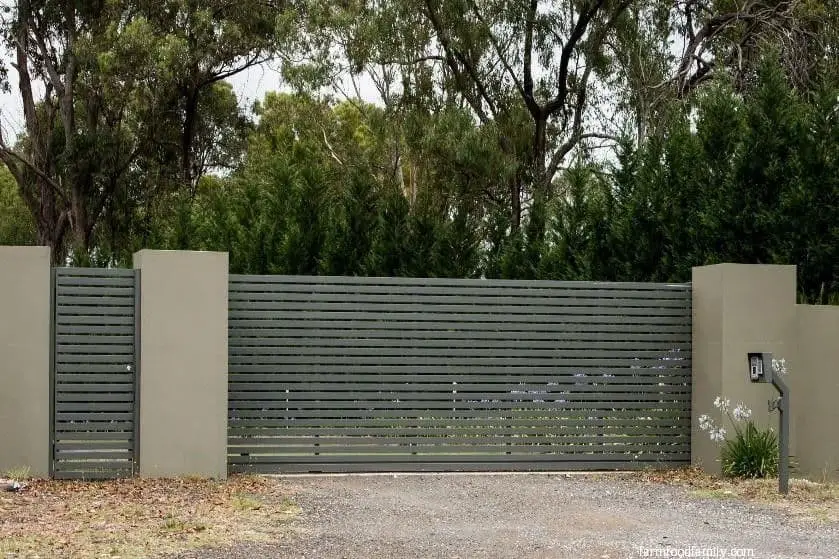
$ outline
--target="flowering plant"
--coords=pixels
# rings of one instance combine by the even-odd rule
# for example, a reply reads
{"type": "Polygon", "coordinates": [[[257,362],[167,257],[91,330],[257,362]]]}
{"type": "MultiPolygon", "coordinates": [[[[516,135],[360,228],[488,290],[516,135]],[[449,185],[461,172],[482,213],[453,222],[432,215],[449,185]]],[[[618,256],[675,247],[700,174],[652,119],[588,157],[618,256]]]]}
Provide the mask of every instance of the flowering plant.
{"type": "MultiPolygon", "coordinates": [[[[731,400],[717,395],[713,403],[714,407],[718,409],[729,417],[736,430],[737,423],[747,420],[751,417],[752,411],[741,402],[731,410],[731,400]]],[[[724,427],[717,427],[710,416],[704,414],[699,417],[699,425],[701,430],[709,433],[709,436],[712,441],[719,442],[725,441],[727,432],[724,427]]]]}
{"type": "Polygon", "coordinates": [[[732,408],[730,399],[719,396],[714,400],[714,406],[728,418],[735,431],[735,436],[730,440],[726,438],[727,432],[724,427],[716,425],[713,419],[707,415],[699,416],[699,426],[702,431],[707,432],[712,441],[724,443],[721,455],[723,473],[730,476],[755,478],[773,475],[777,472],[778,448],[777,438],[771,429],[764,431],[759,430],[751,420],[752,412],[742,401],[732,408]],[[745,427],[739,426],[745,421],[745,427]]]}

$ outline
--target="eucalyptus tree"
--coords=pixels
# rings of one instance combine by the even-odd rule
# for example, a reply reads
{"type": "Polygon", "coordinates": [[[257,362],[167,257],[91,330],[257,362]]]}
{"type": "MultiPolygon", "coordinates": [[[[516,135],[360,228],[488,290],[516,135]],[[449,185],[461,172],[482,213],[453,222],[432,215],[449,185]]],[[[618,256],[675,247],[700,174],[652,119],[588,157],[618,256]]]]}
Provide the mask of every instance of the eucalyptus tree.
{"type": "Polygon", "coordinates": [[[467,107],[476,123],[494,137],[499,158],[515,163],[501,190],[494,190],[485,202],[504,200],[511,230],[518,230],[533,201],[550,200],[557,192],[557,174],[579,156],[585,157],[605,147],[616,147],[620,138],[630,135],[642,144],[651,129],[662,128],[674,101],[688,100],[703,83],[736,67],[738,77],[748,75],[743,56],[751,60],[768,45],[792,44],[805,12],[803,0],[681,0],[674,2],[660,0],[360,0],[338,3],[314,0],[308,4],[307,49],[315,53],[305,75],[320,84],[357,85],[355,78],[364,74],[380,92],[386,106],[434,112],[451,105],[467,107]]]}
{"type": "Polygon", "coordinates": [[[182,188],[192,191],[205,166],[216,163],[228,148],[213,148],[217,138],[207,131],[237,120],[238,107],[222,100],[226,94],[215,85],[275,53],[283,37],[276,22],[283,17],[283,6],[260,0],[194,2],[189,0],[110,2],[103,0],[19,0],[3,14],[3,35],[18,77],[17,90],[24,111],[20,138],[11,138],[8,129],[0,138],[0,158],[18,183],[19,190],[36,223],[39,243],[52,247],[54,261],[62,261],[68,248],[85,260],[89,254],[97,225],[116,202],[141,203],[156,195],[182,188]],[[229,111],[219,119],[218,109],[229,111]]]}

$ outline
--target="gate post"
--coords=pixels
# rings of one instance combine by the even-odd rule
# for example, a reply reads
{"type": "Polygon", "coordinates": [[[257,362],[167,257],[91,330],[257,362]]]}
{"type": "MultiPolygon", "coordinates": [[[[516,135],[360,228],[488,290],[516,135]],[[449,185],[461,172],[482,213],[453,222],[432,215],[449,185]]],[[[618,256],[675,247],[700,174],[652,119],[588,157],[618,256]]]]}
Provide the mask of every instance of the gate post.
{"type": "Polygon", "coordinates": [[[49,475],[51,459],[50,422],[50,357],[52,353],[51,324],[52,310],[50,252],[49,247],[22,247],[0,246],[0,473],[13,468],[28,467],[31,475],[42,477],[49,475]]]}
{"type": "MultiPolygon", "coordinates": [[[[763,427],[775,424],[767,408],[767,401],[775,395],[771,385],[752,385],[746,373],[747,353],[752,352],[772,352],[779,358],[794,359],[793,354],[797,349],[795,333],[796,321],[796,266],[770,265],[719,264],[692,268],[693,307],[692,340],[692,423],[691,452],[692,464],[710,473],[720,474],[720,444],[711,441],[707,433],[700,431],[698,418],[703,414],[714,415],[713,399],[718,396],[730,399],[732,406],[741,401],[753,410],[755,424],[763,427]]],[[[732,426],[725,424],[725,429],[733,434],[732,426]]],[[[791,451],[795,452],[793,439],[791,451]]]]}
{"type": "Polygon", "coordinates": [[[141,270],[140,314],[139,435],[139,467],[141,476],[156,477],[195,475],[224,479],[227,475],[228,259],[227,253],[143,250],[134,255],[134,267],[141,270]]]}

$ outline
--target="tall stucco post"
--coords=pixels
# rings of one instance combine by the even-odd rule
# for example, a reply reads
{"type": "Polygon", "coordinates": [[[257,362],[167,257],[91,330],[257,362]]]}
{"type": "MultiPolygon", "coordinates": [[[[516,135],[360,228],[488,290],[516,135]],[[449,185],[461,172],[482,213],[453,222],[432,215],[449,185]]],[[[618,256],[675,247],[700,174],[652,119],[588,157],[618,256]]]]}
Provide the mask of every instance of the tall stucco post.
{"type": "MultiPolygon", "coordinates": [[[[720,473],[720,446],[699,430],[698,419],[703,413],[719,418],[719,412],[712,406],[715,396],[729,398],[733,404],[742,401],[753,410],[756,425],[777,428],[777,414],[769,414],[767,402],[777,394],[770,384],[752,384],[747,377],[747,352],[771,352],[777,357],[793,360],[793,352],[797,351],[796,324],[796,270],[794,266],[720,264],[693,268],[693,312],[692,463],[712,473],[720,473]]],[[[795,455],[795,441],[793,437],[791,451],[795,455]]],[[[732,425],[724,425],[730,434],[732,425]]],[[[793,393],[792,408],[796,404],[793,393]]]]}
{"type": "Polygon", "coordinates": [[[793,439],[796,443],[796,473],[816,481],[827,479],[839,480],[839,436],[836,432],[839,421],[839,373],[837,343],[839,339],[839,306],[823,306],[797,305],[798,316],[797,331],[799,345],[796,360],[790,364],[789,382],[791,397],[793,439]]]}
{"type": "Polygon", "coordinates": [[[13,468],[28,467],[32,475],[44,477],[50,473],[50,384],[51,324],[51,283],[50,250],[46,247],[20,247],[0,246],[0,472],[13,468]]]}
{"type": "Polygon", "coordinates": [[[140,270],[140,347],[139,379],[140,391],[139,462],[141,476],[162,477],[189,475],[225,478],[227,473],[227,383],[228,255],[224,253],[142,250],[134,255],[134,267],[140,270]]]}

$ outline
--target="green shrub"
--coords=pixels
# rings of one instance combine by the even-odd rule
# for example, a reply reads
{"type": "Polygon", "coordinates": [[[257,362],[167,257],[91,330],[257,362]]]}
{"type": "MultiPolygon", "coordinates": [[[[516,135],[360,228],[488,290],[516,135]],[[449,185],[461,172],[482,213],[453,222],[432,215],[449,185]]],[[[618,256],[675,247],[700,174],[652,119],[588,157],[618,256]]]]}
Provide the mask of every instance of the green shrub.
{"type": "Polygon", "coordinates": [[[777,435],[770,429],[763,431],[758,429],[752,421],[748,421],[743,429],[735,427],[736,433],[734,438],[726,441],[723,447],[721,456],[723,473],[728,476],[746,478],[763,478],[777,475],[779,451],[777,435]]]}

